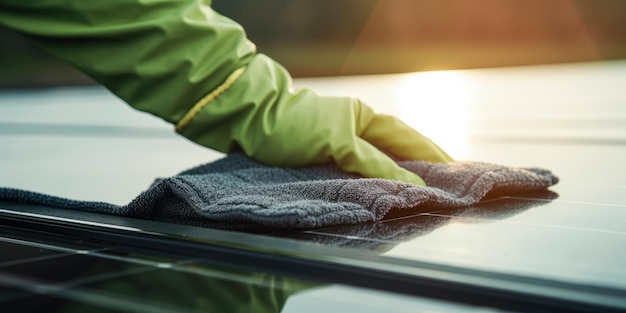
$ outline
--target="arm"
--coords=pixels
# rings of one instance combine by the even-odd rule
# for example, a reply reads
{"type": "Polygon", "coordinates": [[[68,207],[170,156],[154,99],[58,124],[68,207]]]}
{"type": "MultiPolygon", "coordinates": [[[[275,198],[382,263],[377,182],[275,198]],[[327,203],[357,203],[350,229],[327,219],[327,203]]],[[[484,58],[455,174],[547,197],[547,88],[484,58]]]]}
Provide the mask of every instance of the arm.
{"type": "Polygon", "coordinates": [[[0,0],[0,22],[32,38],[49,52],[63,59],[85,72],[135,108],[154,114],[174,124],[180,134],[202,145],[224,152],[240,148],[248,155],[264,163],[279,166],[302,166],[334,161],[344,170],[365,176],[394,179],[416,184],[424,183],[418,176],[398,167],[379,147],[401,158],[444,162],[452,160],[432,142],[393,117],[375,114],[371,109],[356,99],[321,97],[309,90],[292,90],[290,74],[270,58],[256,53],[254,45],[247,40],[244,30],[236,23],[216,13],[209,7],[210,1],[180,0],[113,0],[101,1],[79,0],[42,0],[38,1],[0,0]]]}
{"type": "Polygon", "coordinates": [[[255,46],[247,40],[243,29],[233,22],[215,13],[206,5],[198,1],[180,0],[151,1],[131,0],[40,0],[36,1],[0,0],[0,22],[30,37],[45,50],[83,71],[133,107],[153,114],[175,124],[198,100],[221,84],[231,72],[249,63],[255,55],[255,46]]]}

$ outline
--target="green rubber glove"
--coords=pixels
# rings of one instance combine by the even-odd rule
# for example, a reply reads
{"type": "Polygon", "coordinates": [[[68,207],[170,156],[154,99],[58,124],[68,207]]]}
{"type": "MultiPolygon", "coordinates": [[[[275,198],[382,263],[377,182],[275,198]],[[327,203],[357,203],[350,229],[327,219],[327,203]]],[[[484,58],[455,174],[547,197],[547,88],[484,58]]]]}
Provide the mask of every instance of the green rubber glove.
{"type": "Polygon", "coordinates": [[[250,156],[264,163],[277,166],[296,167],[330,162],[334,162],[343,170],[364,176],[391,179],[419,185],[425,184],[419,176],[400,167],[388,156],[381,149],[399,158],[443,162],[453,161],[446,153],[431,141],[393,116],[379,115],[357,99],[336,97],[322,97],[307,89],[294,91],[291,86],[291,79],[286,70],[270,59],[258,54],[241,75],[232,84],[228,84],[208,102],[199,104],[197,112],[191,114],[178,125],[178,131],[185,136],[201,144],[223,151],[230,151],[237,146],[250,156]]]}
{"type": "Polygon", "coordinates": [[[335,162],[344,170],[365,176],[391,179],[423,185],[421,178],[397,166],[381,149],[399,158],[445,162],[452,159],[431,141],[392,117],[375,114],[370,108],[355,99],[322,97],[309,90],[292,91],[290,74],[270,58],[257,54],[255,46],[248,40],[242,27],[233,21],[214,12],[210,7],[211,0],[118,0],[96,1],[72,0],[0,0],[0,23],[29,37],[46,50],[86,73],[136,109],[148,112],[176,125],[177,131],[194,142],[226,153],[238,147],[248,155],[266,164],[289,167],[335,162]]]}

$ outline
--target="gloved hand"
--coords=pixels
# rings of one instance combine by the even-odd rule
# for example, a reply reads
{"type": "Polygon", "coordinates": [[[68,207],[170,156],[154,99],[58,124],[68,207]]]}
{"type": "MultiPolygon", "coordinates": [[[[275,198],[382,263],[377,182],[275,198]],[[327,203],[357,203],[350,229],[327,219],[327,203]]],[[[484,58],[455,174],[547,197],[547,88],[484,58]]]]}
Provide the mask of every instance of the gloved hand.
{"type": "Polygon", "coordinates": [[[448,155],[431,141],[392,116],[380,115],[358,100],[346,98],[328,98],[318,97],[309,91],[302,91],[294,95],[295,101],[266,113],[276,115],[274,125],[264,127],[263,120],[253,124],[259,128],[248,130],[252,133],[267,130],[262,136],[252,136],[242,139],[240,144],[251,157],[269,165],[296,167],[334,161],[342,170],[368,177],[392,179],[419,185],[426,185],[419,176],[400,167],[379,148],[403,159],[425,160],[435,162],[446,162],[452,160],[448,155]]]}
{"type": "Polygon", "coordinates": [[[335,162],[341,169],[364,176],[391,179],[419,185],[426,185],[419,176],[400,167],[380,149],[402,159],[426,160],[433,162],[448,162],[452,160],[446,153],[431,141],[393,116],[376,114],[373,110],[358,100],[352,98],[322,97],[307,89],[292,91],[289,75],[281,66],[264,56],[258,55],[248,66],[243,74],[230,86],[201,108],[196,115],[186,120],[187,125],[178,124],[178,131],[201,144],[226,152],[238,145],[247,155],[269,165],[295,167],[331,162],[335,162]]]}

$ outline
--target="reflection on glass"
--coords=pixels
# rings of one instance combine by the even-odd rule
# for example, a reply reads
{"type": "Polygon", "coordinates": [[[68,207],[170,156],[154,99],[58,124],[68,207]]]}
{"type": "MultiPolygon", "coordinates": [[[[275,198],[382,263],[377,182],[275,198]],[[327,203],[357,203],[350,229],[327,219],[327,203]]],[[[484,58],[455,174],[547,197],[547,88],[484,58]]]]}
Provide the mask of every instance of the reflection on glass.
{"type": "MultiPolygon", "coordinates": [[[[517,198],[497,198],[471,206],[428,213],[413,214],[407,212],[396,215],[386,215],[384,221],[370,224],[344,225],[313,231],[298,233],[291,236],[296,239],[305,240],[327,245],[356,248],[390,256],[399,253],[411,253],[411,249],[406,250],[401,247],[406,245],[412,246],[419,239],[419,248],[435,252],[443,252],[447,254],[464,253],[465,247],[455,248],[430,242],[431,233],[437,233],[442,229],[448,229],[456,224],[464,225],[480,223],[491,223],[495,221],[508,219],[530,210],[547,204],[558,196],[556,193],[546,190],[522,194],[534,197],[534,199],[517,198]],[[422,241],[420,237],[426,237],[422,241]]],[[[419,255],[409,255],[408,259],[419,259],[419,255]]]]}
{"type": "Polygon", "coordinates": [[[455,158],[464,158],[467,154],[467,139],[469,130],[468,111],[470,91],[470,82],[468,77],[459,71],[434,71],[409,74],[400,80],[396,88],[396,102],[398,106],[399,116],[406,123],[434,141],[455,158]]]}
{"type": "Polygon", "coordinates": [[[261,312],[265,313],[292,312],[321,312],[325,311],[342,312],[353,310],[363,312],[423,312],[427,311],[448,312],[472,312],[474,308],[463,305],[436,300],[339,285],[329,285],[268,273],[259,273],[214,266],[204,261],[172,264],[171,268],[137,267],[129,263],[116,262],[114,266],[100,258],[92,257],[88,260],[66,259],[66,266],[56,266],[54,271],[60,276],[80,277],[61,282],[38,278],[37,283],[33,285],[34,278],[25,273],[19,275],[0,272],[0,290],[6,284],[10,290],[15,290],[13,299],[0,300],[0,310],[8,312],[145,312],[168,313],[199,312],[261,312]],[[104,275],[92,274],[112,271],[104,275]]]}

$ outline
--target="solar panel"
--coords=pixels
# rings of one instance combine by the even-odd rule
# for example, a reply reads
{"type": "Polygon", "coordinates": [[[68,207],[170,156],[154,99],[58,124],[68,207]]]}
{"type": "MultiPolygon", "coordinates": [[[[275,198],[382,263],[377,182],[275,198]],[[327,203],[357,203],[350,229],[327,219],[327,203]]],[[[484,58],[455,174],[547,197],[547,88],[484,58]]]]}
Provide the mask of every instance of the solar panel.
{"type": "MultiPolygon", "coordinates": [[[[572,117],[567,105],[582,105],[590,101],[585,90],[570,88],[571,94],[561,93],[538,95],[544,102],[522,112],[508,112],[504,122],[484,118],[479,131],[468,135],[469,156],[473,159],[519,166],[542,166],[553,170],[562,180],[551,191],[491,198],[471,207],[387,217],[379,223],[276,232],[262,235],[228,232],[4,202],[0,202],[0,308],[4,311],[71,312],[75,311],[178,312],[205,310],[231,311],[244,308],[260,312],[319,311],[321,307],[357,308],[363,312],[412,308],[416,310],[435,309],[447,312],[481,311],[481,306],[520,311],[554,310],[595,311],[626,310],[626,252],[626,183],[621,165],[626,157],[622,123],[601,124],[604,118],[613,121],[624,117],[624,95],[614,89],[626,67],[618,61],[605,71],[584,64],[566,67],[574,86],[587,85],[599,96],[593,105],[610,116],[572,117]],[[500,125],[508,120],[545,128],[502,132],[488,128],[500,125]],[[528,118],[541,112],[542,106],[553,115],[541,116],[531,124],[515,118],[518,113],[528,118]],[[606,78],[611,89],[596,88],[584,77],[606,78]],[[563,138],[562,129],[582,132],[563,138]]],[[[148,137],[141,131],[127,138],[121,135],[133,122],[118,121],[114,128],[94,128],[62,115],[59,122],[92,130],[85,138],[65,128],[47,134],[53,125],[29,125],[29,131],[10,123],[0,122],[5,135],[0,136],[3,152],[0,156],[0,184],[79,199],[124,203],[146,188],[155,177],[172,175],[181,170],[220,157],[166,135],[148,137]]],[[[543,83],[563,87],[563,80],[550,80],[550,74],[559,68],[536,68],[474,71],[479,91],[506,77],[516,77],[520,86],[484,93],[474,109],[483,117],[493,113],[504,93],[522,95],[532,93],[534,77],[542,77],[543,83]]],[[[104,103],[117,101],[97,88],[82,92],[67,91],[49,95],[43,100],[36,93],[1,94],[0,117],[20,119],[34,111],[22,102],[54,105],[54,111],[73,110],[95,96],[98,110],[108,111],[104,103]]],[[[161,125],[142,119],[141,128],[163,130],[161,125]]],[[[329,83],[320,78],[317,82],[322,89],[329,83]]],[[[535,103],[525,97],[517,102],[535,103]]],[[[369,86],[366,77],[357,82],[369,86]]],[[[375,76],[369,84],[377,86],[375,76]]]]}

